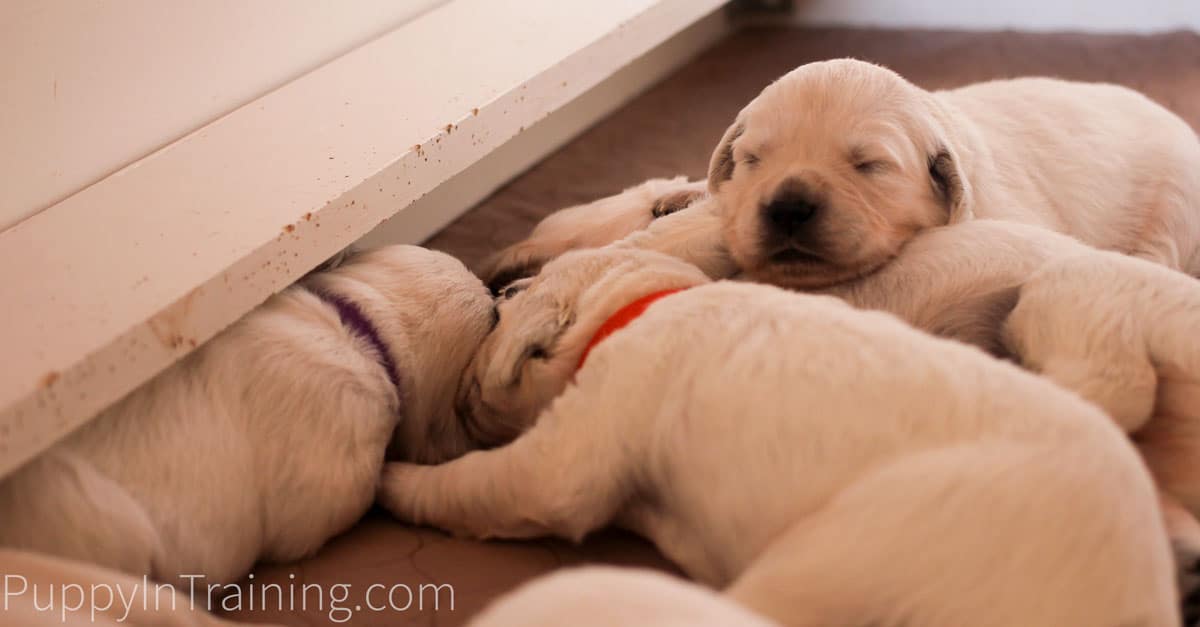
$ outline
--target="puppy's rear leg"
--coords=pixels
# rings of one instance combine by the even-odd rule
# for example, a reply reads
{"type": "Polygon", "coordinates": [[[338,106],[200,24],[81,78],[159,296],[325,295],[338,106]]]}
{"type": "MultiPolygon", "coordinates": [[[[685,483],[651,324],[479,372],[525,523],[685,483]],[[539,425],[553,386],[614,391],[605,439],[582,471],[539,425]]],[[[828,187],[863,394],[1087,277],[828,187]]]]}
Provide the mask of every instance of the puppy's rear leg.
{"type": "Polygon", "coordinates": [[[816,515],[801,521],[774,542],[727,591],[734,599],[783,624],[808,627],[891,627],[914,624],[923,627],[1161,627],[1179,625],[1170,558],[1150,482],[1136,473],[1105,472],[1060,459],[1051,451],[1030,451],[1007,443],[929,451],[882,466],[849,486],[816,515]]]}
{"type": "Polygon", "coordinates": [[[553,534],[577,540],[612,519],[629,492],[621,446],[615,446],[603,435],[612,431],[598,418],[571,413],[569,420],[554,414],[552,409],[542,414],[535,426],[512,443],[497,449],[474,452],[435,467],[393,462],[385,466],[378,494],[379,503],[403,521],[432,525],[459,534],[482,538],[526,538],[553,534]]]}
{"type": "Polygon", "coordinates": [[[162,556],[161,539],[146,511],[123,487],[99,472],[88,461],[68,452],[52,450],[27,464],[0,483],[0,545],[36,551],[92,563],[136,575],[156,576],[156,560],[162,556]]]}

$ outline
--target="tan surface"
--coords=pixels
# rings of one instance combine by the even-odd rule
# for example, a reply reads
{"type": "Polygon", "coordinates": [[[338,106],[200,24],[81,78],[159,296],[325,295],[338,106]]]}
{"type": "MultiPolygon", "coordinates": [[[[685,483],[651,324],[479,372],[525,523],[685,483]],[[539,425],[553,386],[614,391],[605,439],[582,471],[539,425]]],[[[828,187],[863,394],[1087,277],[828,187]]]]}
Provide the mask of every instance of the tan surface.
{"type": "Polygon", "coordinates": [[[410,625],[448,627],[464,623],[494,597],[538,575],[559,567],[588,562],[600,562],[674,570],[647,542],[621,531],[608,531],[597,534],[579,547],[554,539],[521,542],[479,542],[455,539],[435,530],[410,528],[397,524],[381,512],[373,512],[350,533],[334,540],[313,558],[297,564],[271,566],[259,565],[252,581],[242,582],[241,611],[227,612],[224,617],[240,620],[302,626],[331,625],[329,600],[335,596],[344,600],[338,607],[361,608],[347,625],[400,627],[410,625]],[[249,608],[250,595],[262,598],[262,585],[277,584],[286,592],[293,586],[298,608],[304,584],[317,584],[324,593],[324,609],[313,609],[320,593],[313,587],[308,594],[309,611],[278,611],[277,593],[271,589],[271,609],[249,608]],[[419,585],[432,582],[454,586],[454,610],[447,610],[450,593],[430,590],[424,593],[425,610],[418,609],[419,585]],[[388,608],[387,590],[402,584],[408,588],[397,588],[393,597],[395,607],[404,608],[409,604],[409,588],[413,594],[413,606],[404,612],[388,608]],[[437,595],[439,610],[429,610],[437,595]],[[349,589],[334,589],[340,584],[349,584],[349,589]]]}
{"type": "MultiPolygon", "coordinates": [[[[852,56],[884,63],[924,86],[935,88],[1015,75],[1046,74],[1072,79],[1115,81],[1137,88],[1183,115],[1196,128],[1200,128],[1200,34],[1177,33],[1148,37],[1125,36],[842,30],[757,30],[743,32],[710,50],[673,77],[649,91],[492,196],[428,242],[432,247],[449,251],[473,266],[491,251],[520,239],[537,220],[553,209],[609,194],[649,177],[681,174],[702,177],[712,148],[738,109],[767,83],[798,64],[818,59],[852,56]]],[[[624,534],[607,533],[590,539],[580,547],[550,540],[526,543],[481,543],[455,540],[435,531],[407,529],[376,513],[313,559],[297,565],[258,569],[255,582],[288,582],[288,574],[309,582],[354,584],[349,603],[370,584],[450,583],[456,587],[456,611],[358,613],[350,625],[459,625],[489,599],[531,577],[564,564],[592,561],[665,565],[649,545],[624,534]]],[[[326,611],[288,614],[243,610],[239,618],[302,625],[328,625],[326,611]]]]}

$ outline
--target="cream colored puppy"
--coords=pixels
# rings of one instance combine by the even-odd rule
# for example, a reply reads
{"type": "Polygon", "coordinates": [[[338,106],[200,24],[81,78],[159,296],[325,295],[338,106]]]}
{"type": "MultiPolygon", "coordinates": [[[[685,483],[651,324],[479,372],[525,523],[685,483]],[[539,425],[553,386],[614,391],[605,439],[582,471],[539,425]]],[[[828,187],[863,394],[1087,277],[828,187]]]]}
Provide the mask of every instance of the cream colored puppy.
{"type": "Polygon", "coordinates": [[[490,605],[470,623],[470,627],[610,627],[637,625],[651,625],[658,627],[771,627],[777,624],[755,614],[706,588],[659,572],[642,569],[591,566],[561,570],[539,578],[502,597],[490,605]]]}
{"type": "Polygon", "coordinates": [[[197,585],[236,582],[257,560],[290,561],[304,557],[355,522],[372,503],[388,443],[398,458],[429,462],[448,459],[478,445],[463,430],[454,409],[460,377],[494,320],[493,300],[481,282],[450,256],[410,246],[395,246],[361,254],[333,270],[316,274],[275,296],[209,342],[0,483],[0,544],[81,560],[178,585],[185,574],[205,577],[197,585]]]}
{"type": "MultiPolygon", "coordinates": [[[[1124,337],[1129,328],[1157,328],[1162,333],[1176,333],[1179,340],[1189,337],[1183,326],[1161,323],[1162,312],[1179,309],[1178,300],[1200,292],[1200,283],[1150,263],[1096,250],[1070,237],[1038,227],[995,220],[976,220],[925,230],[909,241],[896,259],[872,274],[820,290],[860,308],[889,312],[921,330],[974,345],[1036,371],[1044,371],[1041,362],[1061,352],[1081,381],[1066,381],[1061,374],[1053,377],[1113,413],[1118,425],[1137,440],[1162,437],[1145,423],[1146,391],[1154,392],[1157,379],[1145,359],[1131,359],[1115,338],[1124,337]],[[1049,271],[1060,275],[1064,289],[1045,288],[1022,295],[1022,286],[1049,271]],[[1030,331],[1024,335],[1005,337],[1005,322],[1021,298],[1022,322],[1030,331]],[[1098,268],[1075,277],[1042,268],[1094,263],[1098,268]],[[1124,275],[1121,281],[1089,279],[1106,266],[1105,275],[1124,275]],[[1120,406],[1122,402],[1134,402],[1135,421],[1120,406]],[[1162,290],[1177,294],[1175,300],[1153,297],[1162,290]],[[1137,298],[1144,304],[1138,307],[1125,306],[1137,298]],[[1131,283],[1141,289],[1120,286],[1131,283]]],[[[1141,446],[1152,468],[1163,462],[1172,467],[1159,475],[1175,478],[1164,482],[1164,513],[1187,591],[1197,586],[1191,573],[1200,554],[1200,528],[1193,514],[1179,505],[1181,499],[1199,516],[1200,512],[1200,454],[1166,455],[1162,449],[1190,448],[1172,433],[1170,445],[1141,446]]],[[[717,217],[702,214],[711,199],[663,220],[616,245],[661,250],[702,265],[709,276],[723,276],[732,267],[721,253],[721,245],[710,237],[686,233],[704,231],[717,217]]],[[[1185,341],[1176,341],[1177,350],[1200,350],[1185,341]]]]}
{"type": "Polygon", "coordinates": [[[720,203],[728,246],[736,263],[754,280],[795,288],[821,287],[864,275],[891,261],[911,238],[924,229],[981,217],[1017,221],[1065,233],[1093,246],[1138,256],[1193,274],[1200,274],[1200,142],[1186,122],[1137,92],[1114,85],[1077,83],[1041,78],[986,82],[948,91],[928,92],[882,67],[853,59],[804,64],[767,87],[738,114],[712,155],[708,188],[720,203]]]}
{"type": "MultiPolygon", "coordinates": [[[[866,276],[811,291],[836,296],[861,309],[882,310],[893,314],[921,330],[977,346],[997,355],[1008,355],[1002,337],[1002,323],[1016,302],[1018,288],[1039,268],[1051,259],[1082,254],[1093,249],[1068,236],[1025,224],[987,219],[928,229],[914,236],[893,262],[866,276]]],[[[662,252],[694,265],[712,279],[738,277],[738,269],[726,247],[719,226],[721,219],[714,199],[708,198],[674,215],[666,217],[612,245],[616,248],[662,252]]],[[[523,283],[516,283],[513,290],[519,290],[523,283]]]]}
{"type": "Polygon", "coordinates": [[[600,247],[646,227],[655,220],[680,210],[706,194],[706,181],[689,182],[684,176],[671,179],[651,179],[614,195],[585,204],[558,210],[541,220],[527,239],[506,248],[490,257],[480,269],[480,276],[496,293],[515,280],[534,275],[548,261],[571,249],[600,247]]]}
{"type": "Polygon", "coordinates": [[[1195,515],[1200,516],[1200,282],[1149,263],[1108,253],[1093,252],[1056,261],[1039,270],[1021,289],[1020,297],[1006,325],[1006,339],[1021,363],[1085,397],[1109,413],[1122,428],[1131,433],[1160,486],[1186,506],[1195,515]]]}
{"type": "Polygon", "coordinates": [[[883,314],[857,311],[835,298],[797,294],[762,285],[707,282],[694,267],[663,255],[626,249],[565,254],[500,306],[501,320],[477,357],[472,423],[514,431],[533,424],[512,443],[436,466],[387,464],[380,501],[403,520],[434,525],[473,537],[532,537],[550,534],[576,539],[613,521],[647,536],[693,579],[728,590],[730,598],[773,620],[792,625],[910,624],[955,626],[1178,625],[1171,563],[1153,483],[1125,436],[1093,406],[1049,382],[959,343],[936,339],[883,314]]]}

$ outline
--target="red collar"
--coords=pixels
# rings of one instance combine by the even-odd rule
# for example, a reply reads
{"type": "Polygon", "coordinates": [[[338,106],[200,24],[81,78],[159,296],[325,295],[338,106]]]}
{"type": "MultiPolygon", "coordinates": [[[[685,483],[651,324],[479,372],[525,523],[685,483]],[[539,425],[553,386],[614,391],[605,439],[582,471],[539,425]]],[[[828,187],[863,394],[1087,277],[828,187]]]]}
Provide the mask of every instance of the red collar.
{"type": "Polygon", "coordinates": [[[619,309],[600,326],[584,349],[576,369],[577,372],[584,364],[588,356],[594,347],[615,332],[625,327],[638,317],[653,303],[667,296],[683,291],[683,287],[650,293],[636,300],[619,309]]]}

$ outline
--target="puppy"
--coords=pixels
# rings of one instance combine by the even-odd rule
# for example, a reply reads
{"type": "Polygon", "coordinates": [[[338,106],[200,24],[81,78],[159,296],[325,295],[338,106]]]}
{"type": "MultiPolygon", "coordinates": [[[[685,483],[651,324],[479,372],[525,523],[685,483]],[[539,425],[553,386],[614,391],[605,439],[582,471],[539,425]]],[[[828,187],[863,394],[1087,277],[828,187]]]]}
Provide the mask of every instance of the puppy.
{"type": "Polygon", "coordinates": [[[608,627],[620,625],[653,625],[657,627],[771,627],[776,624],[754,614],[705,588],[659,572],[642,569],[591,566],[564,570],[541,577],[494,602],[470,623],[470,627],[608,627]]]}
{"type": "MultiPolygon", "coordinates": [[[[858,308],[885,311],[924,331],[977,346],[997,356],[1008,356],[1002,336],[1003,322],[1015,305],[1019,287],[1049,260],[1086,253],[1093,249],[1068,236],[1033,226],[1012,222],[982,219],[924,230],[906,244],[896,259],[873,273],[810,292],[836,296],[858,308]]],[[[697,202],[686,210],[660,220],[614,244],[612,248],[661,252],[693,264],[711,279],[743,278],[726,247],[719,226],[721,218],[712,197],[697,202]]],[[[514,292],[523,285],[517,282],[514,292]]]]}
{"type": "Polygon", "coordinates": [[[1160,486],[1195,516],[1200,516],[1200,342],[1196,341],[1200,323],[1200,282],[1156,265],[1109,253],[1094,252],[1053,261],[1037,272],[1021,287],[1019,299],[1005,327],[1005,339],[1022,364],[1102,407],[1133,438],[1160,486]]]}
{"type": "Polygon", "coordinates": [[[210,341],[0,483],[0,546],[28,549],[92,563],[174,584],[184,575],[204,576],[207,584],[235,582],[258,560],[289,561],[304,557],[355,522],[371,505],[387,447],[399,458],[436,463],[477,446],[463,430],[454,409],[460,377],[494,320],[494,302],[484,285],[453,257],[415,247],[397,246],[364,253],[281,292],[210,341]]]}
{"type": "Polygon", "coordinates": [[[805,64],[771,84],[739,113],[711,156],[708,189],[721,205],[727,244],[737,265],[753,280],[795,288],[819,288],[862,276],[886,264],[921,230],[980,217],[1016,221],[1068,234],[1090,245],[1142,257],[1193,274],[1200,274],[1200,142],[1185,121],[1135,91],[1113,85],[1075,83],[1041,78],[995,81],[942,92],[926,92],[885,68],[853,59],[805,64]]]}
{"type": "Polygon", "coordinates": [[[977,346],[996,356],[1009,357],[1009,348],[1003,337],[1003,323],[1016,303],[1020,287],[1040,268],[1051,260],[1095,251],[1071,237],[1030,225],[994,220],[974,220],[949,226],[931,228],[914,236],[893,261],[871,274],[814,291],[838,297],[858,308],[885,311],[924,331],[977,346]]]}
{"type": "MultiPolygon", "coordinates": [[[[1050,374],[1052,378],[1111,412],[1117,424],[1139,442],[1162,439],[1160,423],[1145,424],[1146,412],[1161,377],[1150,371],[1150,361],[1114,338],[1140,341],[1141,335],[1128,336],[1128,329],[1157,328],[1161,334],[1175,333],[1172,346],[1181,351],[1194,350],[1187,342],[1186,316],[1168,326],[1161,313],[1185,308],[1179,303],[1200,297],[1200,284],[1182,275],[1140,260],[1099,251],[1068,236],[1025,224],[984,219],[928,229],[914,236],[893,262],[866,276],[819,290],[861,308],[888,312],[919,329],[976,346],[1036,372],[1046,373],[1043,361],[1066,359],[1069,373],[1050,374]],[[1071,275],[1060,268],[1096,264],[1090,272],[1071,275]],[[1016,319],[1022,332],[1014,334],[1009,318],[1019,301],[1021,313],[1016,319]],[[1059,275],[1061,285],[1047,284],[1046,274],[1059,275]],[[1165,289],[1176,296],[1174,300],[1154,296],[1165,289]],[[1107,278],[1094,277],[1104,267],[1107,278]]],[[[1192,463],[1200,454],[1166,455],[1161,449],[1189,449],[1177,441],[1187,438],[1171,435],[1171,445],[1140,446],[1152,469],[1161,464],[1170,467],[1160,475],[1164,515],[1182,576],[1182,590],[1194,590],[1200,582],[1192,573],[1200,556],[1200,469],[1192,463]]],[[[689,229],[668,223],[676,220],[704,230],[715,218],[701,204],[628,237],[616,246],[650,247],[702,264],[711,277],[727,272],[719,245],[708,238],[692,235],[680,242],[674,238],[689,229]]]]}
{"type": "Polygon", "coordinates": [[[670,179],[652,179],[625,190],[619,194],[554,212],[542,220],[527,239],[506,248],[490,257],[480,269],[479,275],[496,293],[513,281],[536,274],[545,262],[571,249],[599,247],[617,240],[630,233],[643,229],[657,219],[682,209],[706,194],[706,181],[691,182],[681,176],[670,179]]]}
{"type": "Polygon", "coordinates": [[[930,337],[885,314],[857,311],[833,297],[801,295],[762,285],[706,282],[694,267],[663,255],[631,250],[598,250],[565,254],[499,306],[500,322],[476,358],[472,421],[477,425],[497,419],[506,430],[533,423],[515,442],[439,465],[387,464],[381,485],[380,502],[400,518],[476,537],[524,538],[551,534],[576,539],[613,521],[646,536],[688,574],[769,619],[790,625],[914,624],[936,626],[1178,625],[1170,557],[1152,480],[1121,432],[1094,407],[1058,386],[961,344],[930,337]]]}

